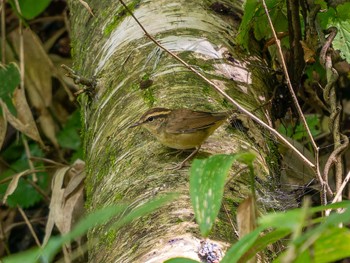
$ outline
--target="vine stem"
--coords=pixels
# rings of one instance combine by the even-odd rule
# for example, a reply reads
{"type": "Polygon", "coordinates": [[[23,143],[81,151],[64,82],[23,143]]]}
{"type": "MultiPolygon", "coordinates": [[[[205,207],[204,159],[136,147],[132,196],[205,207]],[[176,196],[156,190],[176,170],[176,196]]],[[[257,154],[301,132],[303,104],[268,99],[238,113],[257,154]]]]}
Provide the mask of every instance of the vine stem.
{"type": "Polygon", "coordinates": [[[140,27],[144,32],[147,37],[156,45],[178,61],[195,74],[201,78],[209,84],[219,93],[238,109],[242,113],[246,115],[262,126],[268,130],[273,134],[281,141],[296,153],[306,164],[312,168],[315,168],[315,165],[309,160],[299,151],[285,138],[277,131],[261,120],[243,107],[235,100],[222,90],[213,82],[198,71],[190,65],[175,54],[163,46],[152,36],[148,32],[135,16],[125,3],[121,0],[119,1],[133,18],[140,27]]]}

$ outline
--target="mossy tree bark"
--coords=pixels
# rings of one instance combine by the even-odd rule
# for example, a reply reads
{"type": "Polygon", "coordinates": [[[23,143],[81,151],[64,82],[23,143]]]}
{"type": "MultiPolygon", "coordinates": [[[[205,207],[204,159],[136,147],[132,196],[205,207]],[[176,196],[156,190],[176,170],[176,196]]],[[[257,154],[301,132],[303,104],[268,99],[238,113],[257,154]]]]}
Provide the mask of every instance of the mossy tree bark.
{"type": "MultiPolygon", "coordinates": [[[[92,211],[102,206],[123,201],[130,201],[136,206],[157,195],[170,192],[181,192],[181,197],[170,205],[118,231],[98,228],[91,231],[89,235],[92,241],[89,256],[90,262],[158,262],[173,256],[183,256],[196,257],[200,238],[189,200],[188,167],[177,171],[169,171],[164,168],[185,158],[186,154],[178,155],[169,154],[170,150],[161,145],[140,128],[131,130],[127,127],[137,120],[149,107],[186,108],[211,111],[227,111],[227,102],[206,83],[164,52],[146,37],[140,28],[118,1],[102,0],[90,0],[89,4],[95,14],[94,18],[76,1],[70,1],[73,54],[76,69],[84,76],[95,76],[98,84],[96,92],[88,102],[85,95],[81,98],[83,112],[85,152],[88,176],[86,182],[88,211],[92,211]]],[[[263,67],[256,67],[260,60],[255,57],[248,57],[236,48],[234,40],[242,13],[240,1],[224,1],[219,6],[217,1],[173,0],[149,1],[127,1],[128,5],[148,31],[167,48],[198,69],[248,109],[258,109],[254,113],[267,122],[270,114],[262,105],[269,100],[268,76],[263,67]]],[[[204,157],[216,153],[232,153],[248,149],[257,152],[256,170],[257,193],[261,212],[271,208],[271,202],[263,202],[274,199],[273,206],[280,206],[279,201],[272,196],[275,187],[273,183],[276,174],[271,171],[272,158],[277,166],[273,145],[263,134],[260,128],[246,117],[238,115],[244,131],[231,128],[229,124],[222,126],[205,144],[197,157],[204,157]]],[[[225,200],[229,215],[234,215],[237,205],[251,193],[248,171],[244,170],[239,174],[235,174],[225,192],[225,200]]],[[[211,239],[226,242],[232,241],[238,237],[229,222],[227,213],[221,213],[211,235],[211,239]]]]}

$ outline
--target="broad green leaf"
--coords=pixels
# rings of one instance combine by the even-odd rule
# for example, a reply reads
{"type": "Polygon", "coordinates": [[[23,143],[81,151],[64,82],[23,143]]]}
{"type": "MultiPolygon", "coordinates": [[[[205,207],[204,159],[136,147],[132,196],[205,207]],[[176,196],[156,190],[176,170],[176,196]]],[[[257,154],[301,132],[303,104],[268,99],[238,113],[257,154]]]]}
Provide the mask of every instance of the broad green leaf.
{"type": "Polygon", "coordinates": [[[315,0],[314,5],[318,5],[317,4],[321,6],[321,9],[326,9],[327,7],[327,3],[323,0],[315,0]]]}
{"type": "Polygon", "coordinates": [[[226,178],[234,160],[240,159],[241,161],[250,163],[256,157],[251,153],[239,153],[241,154],[229,155],[216,155],[212,156],[207,159],[199,160],[198,159],[194,160],[190,170],[190,191],[191,201],[194,209],[196,220],[199,225],[202,235],[207,236],[211,229],[221,206],[221,202],[223,195],[224,187],[226,178]]]}
{"type": "Polygon", "coordinates": [[[293,242],[298,245],[302,244],[306,242],[310,245],[312,244],[312,241],[316,240],[322,235],[324,231],[326,231],[331,228],[338,226],[340,224],[346,224],[350,222],[350,202],[345,202],[348,204],[344,208],[345,211],[342,213],[333,213],[324,219],[321,224],[319,224],[315,227],[305,233],[293,242]]]}
{"type": "Polygon", "coordinates": [[[80,147],[81,149],[81,139],[79,133],[80,128],[81,130],[80,114],[79,110],[77,110],[71,115],[61,131],[57,134],[57,139],[61,147],[75,150],[79,150],[80,147]]]}
{"type": "Polygon", "coordinates": [[[267,246],[276,242],[280,240],[288,235],[290,235],[291,231],[287,230],[274,230],[266,234],[260,235],[260,236],[251,247],[240,260],[241,262],[245,262],[247,261],[261,251],[262,251],[267,248],[267,246]]]}
{"type": "MultiPolygon", "coordinates": [[[[344,21],[334,21],[333,25],[337,27],[338,29],[338,33],[333,42],[332,43],[334,49],[342,51],[340,53],[341,57],[345,59],[346,59],[349,64],[350,62],[350,23],[349,19],[344,21]]],[[[349,11],[350,9],[350,3],[349,5],[349,11]]]]}
{"type": "Polygon", "coordinates": [[[271,213],[259,219],[259,225],[263,226],[266,228],[270,227],[278,229],[286,229],[293,230],[299,226],[303,219],[303,215],[301,209],[295,209],[293,210],[287,211],[283,213],[271,213]]]}
{"type": "Polygon", "coordinates": [[[350,11],[349,13],[350,7],[350,1],[341,5],[338,5],[336,9],[330,8],[326,12],[318,14],[318,18],[323,29],[326,29],[332,26],[336,27],[338,29],[338,33],[332,43],[334,49],[342,51],[339,54],[350,63],[350,11]]]}
{"type": "Polygon", "coordinates": [[[197,223],[199,224],[200,230],[203,236],[208,236],[217,215],[221,206],[221,202],[223,195],[225,180],[235,158],[235,155],[214,155],[207,159],[199,160],[197,159],[193,161],[190,171],[190,194],[192,203],[194,210],[197,223]]]}
{"type": "Polygon", "coordinates": [[[340,19],[345,20],[343,21],[350,19],[350,14],[349,10],[350,6],[350,2],[345,2],[342,4],[337,6],[336,11],[337,9],[337,15],[339,18],[340,19]]]}
{"type": "Polygon", "coordinates": [[[16,263],[21,262],[32,263],[36,263],[40,261],[38,261],[39,255],[39,249],[37,248],[33,249],[31,249],[21,252],[22,253],[12,254],[12,255],[1,259],[3,263],[16,263]]]}
{"type": "Polygon", "coordinates": [[[251,0],[247,0],[244,5],[244,15],[240,24],[239,30],[238,31],[239,33],[236,39],[236,40],[243,48],[248,49],[249,36],[249,32],[253,25],[252,22],[255,14],[260,4],[259,1],[251,0]]]}
{"type": "Polygon", "coordinates": [[[253,245],[256,241],[260,235],[262,230],[264,230],[260,227],[259,227],[252,232],[244,236],[227,251],[224,257],[221,262],[222,263],[232,263],[239,262],[240,258],[247,252],[251,249],[253,245]]]}
{"type": "MultiPolygon", "coordinates": [[[[27,175],[25,179],[20,177],[16,190],[8,197],[7,204],[11,207],[15,207],[18,205],[23,208],[27,208],[34,205],[42,199],[42,195],[38,193],[38,191],[28,182],[32,179],[31,175],[27,175]]],[[[0,180],[3,180],[17,173],[13,171],[25,171],[30,169],[27,158],[25,152],[20,151],[22,146],[18,148],[18,145],[11,145],[2,155],[11,164],[9,168],[0,174],[0,180]],[[11,150],[18,153],[16,155],[12,155],[11,150]],[[14,159],[7,158],[10,154],[14,159]]],[[[48,177],[47,173],[43,172],[38,172],[37,175],[38,181],[35,183],[42,189],[46,189],[48,184],[48,177]]],[[[43,152],[37,144],[32,143],[28,145],[32,156],[43,157],[43,152]]],[[[8,182],[0,185],[0,199],[2,199],[5,193],[9,183],[8,182]]],[[[41,169],[42,163],[40,162],[35,163],[35,168],[41,169]]]]}
{"type": "MultiPolygon", "coordinates": [[[[283,212],[274,213],[270,213],[262,217],[258,221],[259,225],[265,228],[289,229],[291,230],[295,228],[299,224],[302,217],[302,209],[294,209],[289,211],[283,212]]],[[[318,227],[324,227],[328,225],[335,225],[341,223],[347,223],[350,219],[346,213],[341,214],[333,214],[325,218],[321,218],[321,220],[313,220],[316,221],[323,221],[318,227]]],[[[332,209],[345,208],[345,209],[350,208],[350,201],[345,201],[341,202],[322,206],[313,207],[309,208],[310,213],[316,213],[324,211],[328,209],[332,209]]]]}
{"type": "MultiPolygon", "coordinates": [[[[285,1],[271,1],[267,3],[269,11],[270,10],[269,14],[275,30],[277,32],[284,32],[288,31],[288,23],[285,5],[285,1]]],[[[273,36],[271,28],[265,11],[261,5],[261,10],[258,16],[254,25],[254,34],[257,40],[265,39],[266,40],[273,36]]]]}
{"type": "MultiPolygon", "coordinates": [[[[16,114],[16,110],[13,104],[12,99],[12,95],[17,86],[19,86],[20,82],[20,74],[18,66],[14,63],[12,62],[5,66],[0,64],[0,99],[2,99],[5,103],[12,114],[16,114]]],[[[0,107],[0,111],[1,113],[1,109],[0,107]]]]}
{"type": "MultiPolygon", "coordinates": [[[[32,19],[39,15],[41,13],[47,8],[51,1],[52,0],[18,0],[20,7],[21,15],[26,19],[32,19]]],[[[13,7],[15,7],[13,0],[10,2],[13,7]]],[[[16,9],[18,12],[17,8],[16,9]]]]}
{"type": "MultiPolygon", "coordinates": [[[[311,249],[307,249],[303,251],[296,251],[296,258],[293,259],[293,262],[298,263],[311,262],[324,263],[331,262],[335,262],[338,260],[350,257],[350,251],[349,247],[350,241],[350,233],[348,229],[335,227],[330,229],[325,230],[315,242],[311,243],[311,249]]],[[[273,262],[283,262],[284,256],[285,258],[285,253],[283,253],[273,262]]]]}
{"type": "Polygon", "coordinates": [[[3,99],[7,97],[12,95],[15,89],[20,83],[20,73],[18,67],[15,63],[11,63],[5,66],[1,65],[0,68],[0,98],[3,99]]]}
{"type": "MultiPolygon", "coordinates": [[[[315,255],[314,262],[324,263],[322,262],[334,262],[343,258],[350,257],[350,231],[346,228],[334,228],[324,232],[316,242],[314,248],[315,255]]],[[[310,253],[310,250],[307,251],[310,253]]]]}
{"type": "MultiPolygon", "coordinates": [[[[280,125],[278,129],[280,133],[284,134],[289,137],[290,137],[295,140],[299,141],[308,136],[305,127],[304,129],[304,124],[300,123],[296,124],[298,125],[288,123],[287,125],[280,125]]],[[[315,114],[305,115],[306,121],[311,132],[311,133],[314,137],[322,133],[322,124],[321,122],[322,120],[319,115],[315,114]]]]}

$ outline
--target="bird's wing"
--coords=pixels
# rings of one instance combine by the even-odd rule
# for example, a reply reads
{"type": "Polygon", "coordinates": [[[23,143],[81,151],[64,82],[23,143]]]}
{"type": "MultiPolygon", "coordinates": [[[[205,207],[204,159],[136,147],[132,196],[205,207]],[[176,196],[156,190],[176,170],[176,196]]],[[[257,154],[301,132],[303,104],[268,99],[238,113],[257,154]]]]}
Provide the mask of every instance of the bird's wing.
{"type": "Polygon", "coordinates": [[[228,116],[226,112],[220,113],[213,113],[197,111],[192,111],[187,115],[185,111],[182,118],[176,118],[175,122],[173,118],[172,121],[168,122],[166,126],[166,132],[174,134],[187,133],[191,133],[200,130],[206,129],[214,125],[218,122],[225,120],[228,116]]]}

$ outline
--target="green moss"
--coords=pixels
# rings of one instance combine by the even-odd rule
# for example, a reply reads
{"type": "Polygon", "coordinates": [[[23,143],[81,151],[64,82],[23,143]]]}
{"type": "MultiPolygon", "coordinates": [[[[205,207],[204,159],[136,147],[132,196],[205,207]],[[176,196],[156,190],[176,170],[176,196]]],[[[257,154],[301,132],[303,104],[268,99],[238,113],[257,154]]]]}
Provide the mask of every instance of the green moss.
{"type": "Polygon", "coordinates": [[[117,235],[117,231],[114,229],[109,229],[109,230],[105,235],[104,242],[107,246],[107,247],[111,248],[111,247],[114,243],[116,239],[117,235]]]}
{"type": "Polygon", "coordinates": [[[121,193],[117,193],[114,195],[113,202],[115,202],[116,203],[122,200],[124,197],[121,193]]]}
{"type": "Polygon", "coordinates": [[[213,239],[226,240],[234,241],[234,233],[232,233],[232,227],[226,222],[222,219],[223,220],[217,220],[213,228],[211,236],[212,236],[215,238],[213,239]]]}
{"type": "Polygon", "coordinates": [[[151,107],[153,106],[156,101],[156,98],[154,97],[152,89],[149,88],[143,91],[143,99],[148,106],[151,107]]]}
{"type": "MultiPolygon", "coordinates": [[[[94,184],[85,184],[85,189],[87,198],[86,199],[85,203],[85,207],[89,208],[92,204],[92,198],[94,190],[94,184]]],[[[91,176],[91,169],[87,166],[85,167],[87,178],[90,174],[91,176]]]]}
{"type": "Polygon", "coordinates": [[[141,78],[142,81],[146,81],[150,79],[151,75],[152,74],[146,73],[144,73],[141,78]]]}
{"type": "Polygon", "coordinates": [[[121,21],[121,18],[116,15],[117,16],[113,17],[112,21],[105,27],[104,32],[103,32],[105,36],[109,36],[112,31],[118,26],[121,21]]]}
{"type": "MultiPolygon", "coordinates": [[[[118,26],[123,19],[129,15],[129,14],[125,9],[123,6],[121,6],[117,13],[113,18],[111,22],[105,27],[104,32],[103,32],[105,36],[109,36],[112,31],[118,26]]],[[[142,0],[137,0],[130,3],[127,5],[130,11],[134,12],[134,11],[140,2],[142,0]]]]}

